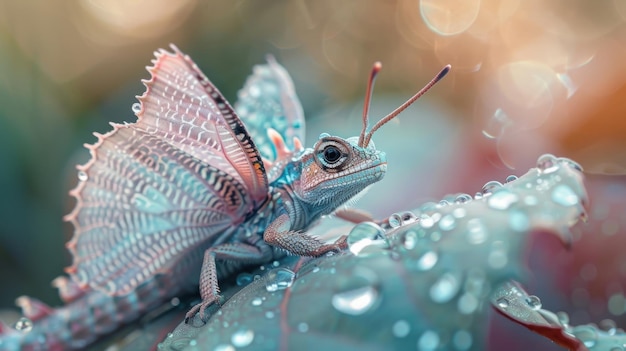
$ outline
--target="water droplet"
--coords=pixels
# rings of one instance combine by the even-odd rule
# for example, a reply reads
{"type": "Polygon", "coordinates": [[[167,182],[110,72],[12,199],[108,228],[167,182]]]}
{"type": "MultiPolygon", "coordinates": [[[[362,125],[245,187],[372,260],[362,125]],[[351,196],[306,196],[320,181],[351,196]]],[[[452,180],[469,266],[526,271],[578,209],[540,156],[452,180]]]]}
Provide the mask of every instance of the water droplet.
{"type": "Polygon", "coordinates": [[[573,206],[579,203],[579,198],[573,190],[567,185],[563,184],[558,184],[554,189],[552,193],[552,200],[556,203],[566,207],[573,206]]]}
{"type": "Polygon", "coordinates": [[[283,268],[276,268],[267,273],[266,288],[267,292],[273,292],[279,290],[283,290],[288,288],[292,285],[295,278],[295,273],[289,269],[283,268]]]}
{"type": "Polygon", "coordinates": [[[402,338],[406,337],[410,332],[410,324],[405,320],[398,320],[393,324],[392,328],[392,332],[395,337],[402,338]]]}
{"type": "Polygon", "coordinates": [[[273,311],[266,311],[265,313],[265,317],[268,319],[270,319],[274,318],[275,314],[273,311]]]}
{"type": "Polygon", "coordinates": [[[14,328],[18,331],[20,331],[24,333],[27,333],[31,331],[33,327],[33,322],[29,319],[25,317],[21,317],[14,325],[14,328]]]}
{"type": "Polygon", "coordinates": [[[458,219],[462,218],[466,216],[467,212],[464,208],[460,207],[455,209],[454,209],[452,213],[453,216],[458,219]]]}
{"type": "Polygon", "coordinates": [[[432,217],[428,215],[424,214],[422,214],[421,216],[420,214],[419,220],[420,226],[423,228],[430,228],[434,225],[434,221],[432,217]]]}
{"type": "Polygon", "coordinates": [[[84,171],[80,170],[82,171],[78,171],[78,179],[81,181],[87,181],[88,179],[88,174],[84,171]]]}
{"type": "Polygon", "coordinates": [[[459,204],[463,204],[472,201],[473,197],[468,194],[459,194],[455,199],[454,203],[459,204]]]}
{"type": "Polygon", "coordinates": [[[260,306],[262,304],[263,300],[259,297],[256,297],[252,299],[251,304],[254,306],[260,306]]]}
{"type": "Polygon", "coordinates": [[[479,303],[478,299],[472,294],[466,292],[458,299],[457,303],[457,307],[460,313],[468,315],[473,313],[477,310],[479,303]]]}
{"type": "Polygon", "coordinates": [[[403,246],[406,250],[412,250],[416,247],[419,240],[419,238],[417,232],[413,231],[412,229],[401,234],[400,239],[401,242],[403,246]]]}
{"type": "Polygon", "coordinates": [[[236,347],[244,347],[250,345],[254,339],[254,333],[251,329],[243,328],[235,332],[231,337],[231,343],[236,347]]]}
{"type": "Polygon", "coordinates": [[[478,192],[474,195],[474,199],[476,200],[480,200],[484,197],[483,196],[482,192],[478,192]]]}
{"type": "Polygon", "coordinates": [[[503,186],[500,182],[496,181],[490,181],[486,183],[483,185],[482,190],[483,195],[487,195],[492,193],[503,186]]]}
{"type": "Polygon", "coordinates": [[[524,198],[524,203],[529,206],[534,206],[538,204],[538,198],[534,196],[530,195],[529,195],[524,198]]]}
{"type": "Polygon", "coordinates": [[[526,302],[531,309],[534,310],[538,310],[542,308],[542,304],[540,298],[534,295],[531,295],[526,298],[526,302]]]}
{"type": "Polygon", "coordinates": [[[360,315],[368,311],[374,304],[378,297],[378,291],[371,286],[362,287],[333,295],[332,300],[332,304],[335,309],[346,314],[355,315],[360,315]]]}
{"type": "Polygon", "coordinates": [[[595,346],[597,342],[598,338],[598,334],[596,328],[588,325],[583,325],[581,326],[577,326],[572,328],[570,332],[584,344],[587,348],[591,348],[595,346]]]}
{"type": "Polygon", "coordinates": [[[309,329],[309,325],[307,323],[303,322],[300,322],[297,327],[298,331],[302,333],[306,333],[309,329]]]}
{"type": "Polygon", "coordinates": [[[494,269],[501,269],[505,267],[508,261],[507,251],[505,245],[502,241],[496,241],[492,243],[492,248],[489,253],[487,259],[488,265],[494,269]]]}
{"type": "Polygon", "coordinates": [[[473,218],[467,222],[467,239],[469,243],[477,245],[482,243],[486,241],[487,237],[487,232],[485,226],[479,218],[473,218]]]}
{"type": "Polygon", "coordinates": [[[175,307],[180,305],[180,299],[178,297],[174,297],[170,300],[170,304],[175,307]]]}
{"type": "Polygon", "coordinates": [[[381,242],[384,235],[384,230],[376,224],[372,222],[362,222],[354,227],[350,232],[347,239],[347,243],[350,251],[355,255],[359,255],[365,248],[379,242],[381,242]]]}
{"type": "Polygon", "coordinates": [[[281,264],[277,261],[273,261],[272,264],[272,266],[277,267],[281,264]]]}
{"type": "Polygon", "coordinates": [[[437,349],[439,345],[440,341],[439,335],[435,331],[428,330],[421,335],[418,341],[418,350],[423,351],[431,351],[437,349]]]}
{"type": "Polygon", "coordinates": [[[361,267],[354,270],[354,274],[348,278],[337,281],[336,292],[332,297],[331,302],[333,307],[340,312],[351,315],[360,315],[366,313],[376,305],[380,299],[380,295],[377,282],[378,278],[375,272],[365,268],[361,267]]]}
{"type": "Polygon", "coordinates": [[[453,339],[452,341],[454,345],[457,350],[462,351],[470,349],[472,345],[473,339],[472,341],[472,336],[468,331],[464,330],[459,330],[453,335],[453,339]]]}
{"type": "Polygon", "coordinates": [[[518,179],[519,178],[515,175],[510,175],[506,178],[505,182],[508,183],[512,182],[518,179]]]}
{"type": "Polygon", "coordinates": [[[389,226],[392,228],[397,228],[401,226],[402,225],[402,221],[400,215],[393,213],[388,219],[389,226]]]}
{"type": "Polygon", "coordinates": [[[134,113],[137,114],[140,112],[141,112],[141,104],[139,103],[133,103],[131,108],[134,113]]]}
{"type": "Polygon", "coordinates": [[[411,212],[407,211],[408,212],[403,212],[401,216],[403,223],[403,225],[406,224],[414,222],[417,220],[417,216],[411,212]]]}
{"type": "Polygon", "coordinates": [[[516,203],[520,199],[516,194],[505,188],[503,188],[497,191],[496,191],[491,195],[487,201],[488,206],[493,209],[500,210],[506,210],[512,205],[516,203]]]}
{"type": "Polygon", "coordinates": [[[236,284],[239,286],[243,286],[247,285],[253,281],[253,277],[251,274],[247,273],[241,273],[237,275],[236,280],[236,284]]]}
{"type": "Polygon", "coordinates": [[[443,216],[439,222],[439,228],[444,231],[449,231],[455,228],[456,226],[456,221],[453,215],[449,214],[447,214],[443,216]]]}
{"type": "Polygon", "coordinates": [[[320,268],[317,266],[315,266],[312,270],[313,273],[316,273],[320,271],[320,268]]]}
{"type": "Polygon", "coordinates": [[[565,312],[561,311],[556,313],[558,320],[561,325],[565,327],[568,327],[569,323],[569,315],[565,312]]]}
{"type": "Polygon", "coordinates": [[[449,301],[456,295],[459,290],[460,286],[460,282],[457,277],[450,273],[444,273],[431,287],[429,291],[429,295],[432,300],[437,303],[445,303],[449,301]]]}
{"type": "Polygon", "coordinates": [[[578,170],[579,172],[583,172],[583,169],[581,165],[574,161],[568,158],[566,158],[562,157],[558,159],[558,161],[565,164],[574,169],[578,170]]]}
{"type": "Polygon", "coordinates": [[[431,250],[427,250],[429,251],[424,252],[421,256],[416,262],[416,268],[421,271],[427,271],[434,267],[438,261],[438,256],[437,252],[431,250]]]}
{"type": "Polygon", "coordinates": [[[545,154],[541,156],[540,156],[537,161],[537,168],[543,173],[551,173],[557,171],[559,167],[558,166],[558,162],[557,158],[553,155],[549,154],[545,154]]]}
{"type": "Polygon", "coordinates": [[[599,325],[602,330],[606,332],[610,335],[615,335],[617,330],[616,322],[610,319],[603,319],[599,324],[599,325]]]}
{"type": "Polygon", "coordinates": [[[441,200],[441,202],[440,200],[438,204],[440,207],[444,207],[450,205],[450,203],[449,202],[445,200],[441,200]]]}
{"type": "Polygon", "coordinates": [[[510,304],[509,300],[504,297],[503,297],[496,299],[496,303],[497,303],[499,307],[503,308],[507,308],[511,305],[510,304]]]}
{"type": "Polygon", "coordinates": [[[527,231],[530,227],[530,221],[527,215],[521,211],[513,210],[508,212],[509,214],[509,224],[511,228],[516,231],[521,232],[527,231]]]}

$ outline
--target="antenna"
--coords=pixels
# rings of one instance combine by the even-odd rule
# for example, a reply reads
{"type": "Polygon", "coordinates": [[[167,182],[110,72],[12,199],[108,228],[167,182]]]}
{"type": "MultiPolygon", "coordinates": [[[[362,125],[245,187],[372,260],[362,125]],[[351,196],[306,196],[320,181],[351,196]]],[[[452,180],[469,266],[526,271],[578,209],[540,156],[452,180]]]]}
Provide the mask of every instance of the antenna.
{"type": "Polygon", "coordinates": [[[368,82],[366,92],[364,104],[362,120],[363,120],[363,128],[359,136],[358,145],[362,146],[368,128],[369,112],[373,90],[374,85],[376,77],[382,68],[382,64],[379,62],[375,62],[372,68],[368,82]]]}
{"type": "MultiPolygon", "coordinates": [[[[365,127],[360,136],[358,145],[362,147],[367,147],[371,139],[374,132],[401,113],[429,90],[449,72],[451,68],[451,65],[446,65],[430,82],[408,100],[375,124],[369,132],[365,132],[365,127]]],[[[382,66],[375,64],[370,77],[370,84],[368,84],[368,96],[366,96],[366,108],[364,108],[364,126],[367,125],[366,115],[369,108],[369,95],[371,95],[370,89],[370,85],[373,86],[373,80],[382,66]],[[375,70],[377,66],[379,70],[375,70]]]]}

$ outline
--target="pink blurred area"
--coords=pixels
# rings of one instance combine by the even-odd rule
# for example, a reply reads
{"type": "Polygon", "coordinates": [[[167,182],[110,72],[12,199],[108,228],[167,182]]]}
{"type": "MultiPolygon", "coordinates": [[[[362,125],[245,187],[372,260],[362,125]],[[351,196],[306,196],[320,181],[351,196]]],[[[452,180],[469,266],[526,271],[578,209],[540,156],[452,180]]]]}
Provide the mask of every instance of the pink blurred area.
{"type": "Polygon", "coordinates": [[[625,312],[623,284],[626,264],[623,246],[626,224],[621,217],[626,200],[623,177],[609,177],[604,174],[626,175],[626,2],[619,0],[584,1],[406,0],[334,0],[256,1],[138,0],[0,1],[0,281],[7,283],[0,293],[0,307],[7,307],[21,294],[41,296],[44,301],[57,303],[49,283],[70,261],[63,246],[73,229],[60,220],[74,206],[66,192],[77,182],[73,165],[87,161],[81,143],[96,141],[89,133],[109,131],[107,121],[134,121],[130,106],[143,89],[138,80],[148,77],[143,67],[152,60],[152,51],[173,43],[189,54],[232,103],[253,65],[262,62],[266,53],[273,53],[292,75],[307,116],[308,146],[323,132],[354,135],[360,127],[360,112],[367,75],[373,61],[383,62],[374,97],[372,119],[380,118],[421,87],[448,62],[453,68],[446,78],[398,119],[375,134],[376,146],[389,154],[389,175],[363,198],[361,205],[379,216],[417,207],[421,203],[455,192],[476,193],[487,180],[504,180],[508,174],[523,174],[543,152],[576,159],[588,173],[592,201],[589,226],[577,228],[580,238],[571,252],[552,252],[549,244],[538,245],[537,252],[546,254],[531,261],[531,268],[540,270],[529,290],[560,309],[569,309],[575,323],[599,322],[598,318],[623,318],[625,312]]]}

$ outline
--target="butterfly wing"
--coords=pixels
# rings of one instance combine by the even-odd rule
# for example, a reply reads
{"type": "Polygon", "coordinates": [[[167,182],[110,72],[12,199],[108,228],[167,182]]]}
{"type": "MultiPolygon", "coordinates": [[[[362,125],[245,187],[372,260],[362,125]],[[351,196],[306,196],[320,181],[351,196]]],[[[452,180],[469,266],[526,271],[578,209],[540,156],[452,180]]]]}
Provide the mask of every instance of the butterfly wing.
{"type": "Polygon", "coordinates": [[[293,150],[295,146],[293,142],[294,137],[304,142],[305,124],[303,111],[299,100],[295,92],[291,78],[287,72],[271,55],[267,57],[268,64],[254,66],[254,72],[247,80],[243,88],[239,91],[238,100],[234,107],[237,113],[245,123],[263,158],[269,161],[277,160],[278,152],[267,133],[269,127],[275,130],[283,137],[287,147],[293,150]]]}
{"type": "Polygon", "coordinates": [[[153,67],[148,68],[153,77],[144,82],[148,91],[141,97],[137,122],[132,124],[113,124],[114,130],[104,135],[97,134],[98,142],[89,146],[93,159],[79,168],[79,185],[71,193],[77,200],[76,209],[65,218],[75,225],[75,235],[68,245],[75,258],[68,271],[78,283],[100,289],[115,295],[126,294],[156,274],[165,273],[191,251],[210,240],[221,240],[220,235],[240,222],[264,200],[268,192],[267,180],[261,158],[245,128],[225,99],[189,58],[174,48],[175,53],[157,52],[153,67]]]}

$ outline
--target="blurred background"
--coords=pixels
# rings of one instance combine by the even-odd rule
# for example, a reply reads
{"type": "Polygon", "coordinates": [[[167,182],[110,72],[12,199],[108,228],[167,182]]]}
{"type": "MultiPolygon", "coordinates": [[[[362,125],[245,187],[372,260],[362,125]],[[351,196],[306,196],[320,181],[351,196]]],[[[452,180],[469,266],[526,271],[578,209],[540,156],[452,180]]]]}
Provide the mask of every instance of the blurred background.
{"type": "MultiPolygon", "coordinates": [[[[375,135],[376,146],[388,152],[389,175],[358,204],[379,216],[413,208],[424,201],[455,192],[476,193],[487,180],[503,180],[509,174],[523,174],[541,154],[548,152],[578,160],[589,174],[626,174],[626,1],[549,0],[387,0],[202,1],[130,0],[20,1],[0,0],[0,308],[12,307],[14,298],[27,293],[54,305],[60,302],[49,283],[71,260],[63,245],[72,235],[72,227],[60,219],[75,205],[67,193],[77,182],[74,165],[88,161],[88,152],[80,145],[95,142],[92,131],[108,132],[108,122],[135,121],[130,106],[144,89],[139,80],[149,76],[143,67],[149,64],[155,49],[168,47],[171,42],[190,55],[232,104],[254,64],[262,63],[267,52],[276,56],[292,75],[307,117],[307,146],[311,146],[321,131],[348,137],[359,133],[362,102],[368,73],[374,60],[383,62],[373,100],[372,119],[383,117],[431,79],[446,64],[452,64],[453,71],[420,101],[375,135]]],[[[614,235],[626,226],[620,215],[608,229],[614,235]]],[[[613,314],[618,317],[625,312],[623,293],[613,314]]],[[[601,289],[600,299],[612,296],[601,289]]],[[[587,275],[600,269],[586,267],[587,275]]],[[[579,323],[592,316],[581,314],[579,323]]],[[[626,276],[626,261],[620,273],[626,276]]]]}

